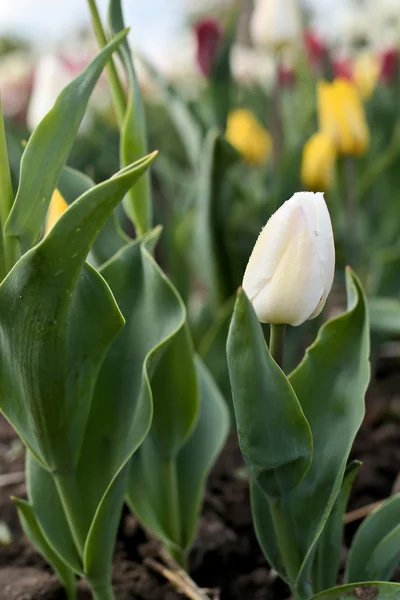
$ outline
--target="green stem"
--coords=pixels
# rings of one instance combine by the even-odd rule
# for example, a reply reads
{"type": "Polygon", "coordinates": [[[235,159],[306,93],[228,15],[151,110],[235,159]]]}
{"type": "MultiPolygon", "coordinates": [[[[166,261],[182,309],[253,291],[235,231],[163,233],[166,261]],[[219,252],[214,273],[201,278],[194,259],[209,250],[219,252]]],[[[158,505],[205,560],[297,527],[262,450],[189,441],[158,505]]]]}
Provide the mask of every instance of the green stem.
{"type": "Polygon", "coordinates": [[[111,584],[96,587],[96,585],[93,585],[88,581],[93,600],[116,600],[116,598],[112,588],[111,584]]]}
{"type": "MultiPolygon", "coordinates": [[[[113,59],[114,58],[110,58],[106,68],[118,122],[120,127],[122,125],[125,115],[127,103],[126,96],[113,59]]],[[[104,48],[108,42],[106,34],[102,24],[99,12],[96,4],[96,0],[88,0],[88,4],[90,10],[93,28],[100,48],[104,48]]]]}
{"type": "Polygon", "coordinates": [[[271,355],[274,359],[277,364],[283,369],[284,357],[284,345],[285,341],[286,325],[270,324],[270,341],[269,348],[271,355]]]}
{"type": "Polygon", "coordinates": [[[84,504],[81,499],[80,490],[74,474],[69,471],[64,473],[54,473],[54,480],[69,526],[75,545],[80,556],[83,557],[87,533],[89,528],[89,524],[84,513],[84,504]]]}
{"type": "MultiPolygon", "coordinates": [[[[165,518],[166,516],[165,527],[171,540],[180,548],[181,546],[181,528],[179,502],[176,462],[173,460],[164,460],[161,468],[162,480],[162,487],[164,494],[165,518]]],[[[175,548],[167,547],[168,551],[177,563],[184,567],[183,560],[184,562],[183,554],[179,553],[175,548]]]]}
{"type": "Polygon", "coordinates": [[[1,233],[4,255],[1,260],[0,264],[1,274],[1,279],[12,268],[17,261],[20,255],[18,239],[12,236],[7,236],[4,231],[5,225],[9,214],[12,208],[14,201],[14,197],[9,166],[8,154],[6,142],[4,122],[1,103],[0,99],[0,213],[1,233]]]}

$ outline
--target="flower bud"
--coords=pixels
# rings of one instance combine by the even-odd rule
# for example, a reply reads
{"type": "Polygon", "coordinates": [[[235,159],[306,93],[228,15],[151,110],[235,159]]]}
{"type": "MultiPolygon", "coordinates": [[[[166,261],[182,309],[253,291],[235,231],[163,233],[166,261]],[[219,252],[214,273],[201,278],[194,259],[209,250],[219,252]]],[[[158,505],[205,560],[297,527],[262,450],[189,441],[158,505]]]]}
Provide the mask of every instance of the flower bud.
{"type": "Polygon", "coordinates": [[[195,32],[197,45],[196,56],[198,65],[202,73],[205,77],[209,78],[211,75],[221,47],[223,34],[220,26],[217,21],[210,19],[203,19],[195,24],[195,32]]]}
{"type": "Polygon", "coordinates": [[[68,205],[62,196],[58,189],[55,189],[52,196],[48,210],[46,220],[44,234],[46,235],[52,228],[58,220],[67,209],[68,205]]]}
{"type": "Polygon", "coordinates": [[[243,279],[243,289],[251,302],[259,320],[266,323],[298,325],[319,315],[323,308],[332,286],[334,276],[335,254],[333,235],[329,213],[322,193],[300,192],[295,194],[274,213],[260,234],[249,260],[243,279]]]}
{"type": "Polygon", "coordinates": [[[299,7],[296,0],[256,0],[250,24],[250,30],[254,44],[277,50],[279,50],[286,46],[298,44],[301,37],[301,23],[299,7]]]}
{"type": "Polygon", "coordinates": [[[353,73],[354,81],[362,97],[366,99],[369,99],[377,86],[380,74],[380,62],[378,57],[369,52],[361,52],[355,59],[353,65],[353,73]]]}
{"type": "Polygon", "coordinates": [[[264,162],[271,156],[272,148],[272,139],[269,133],[249,110],[242,109],[238,109],[231,112],[228,117],[226,137],[229,142],[243,157],[245,161],[254,166],[260,165],[264,162]]]}
{"type": "Polygon", "coordinates": [[[322,81],[318,83],[318,112],[320,129],[330,135],[339,153],[346,155],[362,156],[366,152],[369,142],[369,133],[364,110],[360,95],[354,83],[341,78],[330,83],[322,81]]]}
{"type": "Polygon", "coordinates": [[[306,188],[313,191],[324,191],[329,189],[333,186],[335,169],[336,153],[335,146],[331,138],[327,133],[321,131],[314,134],[306,143],[303,150],[301,170],[301,179],[306,188]]]}

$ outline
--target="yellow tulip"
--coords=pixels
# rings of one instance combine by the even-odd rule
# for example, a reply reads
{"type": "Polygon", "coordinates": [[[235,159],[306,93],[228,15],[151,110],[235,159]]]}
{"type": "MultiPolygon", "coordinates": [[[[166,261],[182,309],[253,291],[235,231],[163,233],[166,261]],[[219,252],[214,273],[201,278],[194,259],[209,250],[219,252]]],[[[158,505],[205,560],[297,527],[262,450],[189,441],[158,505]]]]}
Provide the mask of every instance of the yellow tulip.
{"type": "Polygon", "coordinates": [[[380,62],[378,57],[368,52],[363,52],[358,55],[353,64],[353,75],[355,83],[362,97],[366,99],[370,98],[376,87],[379,80],[380,72],[380,62]]]}
{"type": "Polygon", "coordinates": [[[362,156],[366,151],[369,144],[369,133],[364,110],[360,95],[354,83],[344,79],[339,78],[330,83],[323,81],[319,82],[317,90],[319,124],[321,130],[330,135],[339,153],[345,155],[362,156]]]}
{"type": "Polygon", "coordinates": [[[238,109],[231,112],[228,117],[226,137],[229,142],[243,157],[245,161],[252,165],[260,165],[264,162],[271,156],[272,148],[272,139],[270,134],[261,124],[251,112],[245,109],[238,109]]]}
{"type": "Polygon", "coordinates": [[[334,178],[334,169],[336,157],[336,149],[331,137],[326,133],[321,131],[314,134],[306,143],[303,150],[301,170],[301,179],[306,188],[312,191],[325,191],[329,189],[333,186],[334,178]]]}
{"type": "Polygon", "coordinates": [[[47,214],[45,226],[45,235],[49,232],[61,216],[67,209],[68,205],[64,199],[59,191],[56,188],[53,193],[47,214]]]}

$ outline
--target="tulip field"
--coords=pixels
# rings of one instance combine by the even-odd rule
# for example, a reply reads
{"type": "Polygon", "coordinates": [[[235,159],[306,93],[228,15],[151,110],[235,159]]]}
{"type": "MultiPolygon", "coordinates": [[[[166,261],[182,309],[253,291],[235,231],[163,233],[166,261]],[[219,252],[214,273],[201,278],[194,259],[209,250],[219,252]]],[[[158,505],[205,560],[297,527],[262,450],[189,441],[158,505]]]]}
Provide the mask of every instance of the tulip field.
{"type": "Polygon", "coordinates": [[[127,21],[122,0],[82,0],[91,24],[55,50],[39,50],[12,36],[0,38],[0,600],[400,600],[400,110],[400,0],[349,0],[319,21],[312,2],[269,0],[205,2],[189,11],[179,60],[164,69],[136,45],[135,24],[127,21]]]}

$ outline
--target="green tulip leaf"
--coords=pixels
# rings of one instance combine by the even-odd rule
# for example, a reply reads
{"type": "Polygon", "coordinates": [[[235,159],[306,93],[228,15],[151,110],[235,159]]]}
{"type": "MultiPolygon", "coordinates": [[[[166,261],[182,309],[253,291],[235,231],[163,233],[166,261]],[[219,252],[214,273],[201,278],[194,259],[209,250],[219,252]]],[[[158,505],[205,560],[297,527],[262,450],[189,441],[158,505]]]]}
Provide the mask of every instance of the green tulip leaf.
{"type": "Polygon", "coordinates": [[[179,453],[177,460],[178,482],[178,488],[180,492],[180,513],[182,528],[181,532],[183,548],[188,549],[192,542],[196,531],[196,527],[207,476],[216,459],[224,447],[230,428],[230,418],[225,401],[209,372],[201,360],[197,357],[196,364],[200,395],[200,410],[195,427],[191,435],[179,453]]]}
{"type": "Polygon", "coordinates": [[[312,441],[310,429],[299,402],[291,385],[283,372],[273,359],[265,342],[262,329],[252,306],[243,290],[239,290],[228,336],[227,349],[228,364],[240,447],[251,477],[260,487],[268,498],[273,499],[284,498],[304,477],[309,467],[312,454],[312,441]]]}
{"type": "Polygon", "coordinates": [[[393,583],[371,582],[366,583],[357,583],[338,587],[324,591],[312,597],[310,600],[393,600],[397,600],[400,596],[400,584],[393,583]]]}
{"type": "Polygon", "coordinates": [[[128,496],[128,503],[137,516],[151,532],[159,537],[170,547],[175,547],[180,551],[188,550],[194,537],[207,474],[224,445],[229,431],[229,415],[224,400],[209,373],[201,361],[197,358],[196,366],[200,395],[200,408],[195,426],[189,438],[180,450],[176,459],[177,491],[177,500],[179,507],[180,540],[175,539],[171,534],[165,520],[165,492],[162,487],[161,472],[161,462],[152,444],[146,439],[139,452],[133,457],[128,496]],[[147,445],[147,451],[142,454],[142,448],[147,445]]]}
{"type": "MultiPolygon", "coordinates": [[[[124,40],[118,49],[127,78],[129,93],[126,111],[121,131],[121,142],[120,146],[121,166],[126,166],[147,153],[147,141],[146,122],[142,98],[133,63],[132,56],[127,39],[124,40]]],[[[149,172],[129,191],[129,203],[125,203],[125,207],[137,230],[138,234],[142,234],[150,229],[152,222],[152,205],[149,172]]],[[[112,33],[116,35],[125,29],[120,0],[110,0],[109,7],[109,22],[112,33]]]]}
{"type": "Polygon", "coordinates": [[[281,552],[276,534],[269,503],[266,499],[265,494],[259,484],[255,480],[250,480],[250,484],[251,506],[253,518],[253,523],[257,539],[263,553],[271,567],[275,570],[284,581],[288,582],[288,575],[282,557],[281,552]]]}
{"type": "Polygon", "coordinates": [[[374,333],[391,337],[395,339],[400,337],[400,300],[392,297],[373,297],[368,299],[368,303],[370,318],[370,322],[371,332],[374,333]]]}
{"type": "Polygon", "coordinates": [[[16,504],[21,525],[25,534],[39,552],[52,568],[56,574],[65,589],[68,600],[76,600],[76,590],[75,575],[64,562],[61,561],[59,557],[54,551],[48,543],[41,530],[38,520],[35,515],[33,507],[26,501],[21,499],[13,498],[13,502],[16,504]]]}
{"type": "MultiPolygon", "coordinates": [[[[99,374],[92,403],[91,410],[78,469],[78,480],[91,513],[95,514],[85,546],[85,571],[92,577],[100,578],[109,558],[107,554],[113,540],[109,505],[122,504],[125,491],[123,484],[119,485],[119,480],[125,467],[143,441],[150,427],[153,414],[153,398],[150,382],[159,365],[163,368],[163,363],[176,334],[182,327],[182,306],[177,300],[176,293],[148,251],[154,246],[160,230],[155,230],[140,241],[130,243],[102,267],[101,273],[110,287],[126,321],[125,327],[110,347],[99,374]],[[96,471],[91,467],[95,462],[102,465],[102,469],[96,471]]],[[[191,411],[196,410],[197,402],[195,394],[188,403],[191,411]]],[[[171,436],[188,434],[179,429],[171,431],[171,436]]],[[[154,411],[159,400],[154,399],[154,411]]],[[[189,410],[185,409],[182,415],[189,414],[189,410]]],[[[191,379],[190,368],[186,374],[191,379]]],[[[190,414],[189,425],[194,420],[190,414]]]]}
{"type": "Polygon", "coordinates": [[[351,582],[376,579],[381,580],[389,580],[400,560],[400,527],[399,523],[400,507],[400,494],[387,500],[377,509],[366,518],[358,529],[352,543],[350,550],[346,567],[345,582],[351,582]]]}
{"type": "Polygon", "coordinates": [[[311,465],[303,480],[288,496],[282,498],[282,514],[290,520],[292,534],[299,548],[299,577],[325,525],[340,491],[350,450],[365,413],[364,399],[370,376],[369,351],[369,324],[365,297],[360,283],[351,270],[347,268],[346,279],[348,308],[346,312],[325,324],[321,329],[315,342],[309,347],[303,360],[289,378],[309,424],[313,435],[313,455],[311,465]]]}
{"type": "Polygon", "coordinates": [[[94,58],[85,71],[61,92],[54,106],[33,132],[27,144],[21,160],[20,180],[16,198],[5,227],[5,234],[19,238],[24,253],[35,244],[41,236],[45,216],[54,190],[77,133],[91,94],[109,58],[127,35],[127,30],[119,35],[94,58]]]}
{"type": "Polygon", "coordinates": [[[1,328],[0,348],[1,362],[0,393],[0,408],[33,453],[47,469],[61,473],[68,471],[80,448],[94,383],[106,349],[123,325],[123,319],[104,279],[92,268],[84,262],[93,241],[117,203],[146,169],[152,160],[150,155],[103,183],[91,189],[69,207],[42,242],[22,257],[0,286],[1,328]],[[73,253],[65,252],[70,246],[73,239],[73,253]],[[93,304],[99,309],[93,312],[93,304]]]}
{"type": "Polygon", "coordinates": [[[194,361],[194,353],[186,321],[186,309],[176,290],[160,271],[159,277],[164,281],[165,289],[168,286],[172,304],[170,310],[179,318],[168,345],[154,367],[151,376],[151,390],[153,401],[153,418],[149,434],[133,459],[131,465],[128,492],[128,501],[133,510],[153,532],[165,541],[170,541],[178,547],[182,547],[180,529],[178,522],[180,511],[176,505],[179,501],[176,460],[180,450],[186,442],[194,427],[198,416],[199,406],[198,384],[194,361]],[[146,507],[144,512],[139,509],[143,500],[146,507]],[[150,512],[149,523],[145,518],[150,512]],[[174,516],[171,511],[177,511],[174,516]]]}
{"type": "Polygon", "coordinates": [[[45,469],[40,464],[28,450],[26,460],[27,493],[32,510],[49,545],[53,550],[72,571],[79,575],[83,575],[83,570],[82,561],[76,548],[62,504],[52,475],[45,469]]]}
{"type": "MultiPolygon", "coordinates": [[[[93,243],[87,261],[97,268],[108,260],[126,244],[132,240],[123,232],[118,220],[118,213],[120,206],[119,204],[109,219],[108,219],[93,243]]],[[[68,205],[72,204],[75,200],[96,185],[89,177],[70,167],[65,166],[61,173],[57,186],[62,196],[68,205]]]]}
{"type": "Polygon", "coordinates": [[[238,154],[225,140],[218,129],[211,129],[207,135],[201,151],[196,223],[196,268],[203,283],[208,291],[212,309],[215,315],[222,304],[229,300],[235,289],[230,271],[230,261],[223,235],[226,230],[226,217],[223,213],[224,198],[227,193],[227,170],[235,164],[238,158],[238,154]]]}
{"type": "Polygon", "coordinates": [[[353,483],[361,467],[361,463],[357,461],[353,461],[348,466],[342,484],[340,492],[337,498],[320,537],[319,537],[313,562],[313,572],[312,579],[314,592],[321,591],[333,587],[337,582],[343,538],[343,519],[347,506],[353,483]]]}

